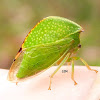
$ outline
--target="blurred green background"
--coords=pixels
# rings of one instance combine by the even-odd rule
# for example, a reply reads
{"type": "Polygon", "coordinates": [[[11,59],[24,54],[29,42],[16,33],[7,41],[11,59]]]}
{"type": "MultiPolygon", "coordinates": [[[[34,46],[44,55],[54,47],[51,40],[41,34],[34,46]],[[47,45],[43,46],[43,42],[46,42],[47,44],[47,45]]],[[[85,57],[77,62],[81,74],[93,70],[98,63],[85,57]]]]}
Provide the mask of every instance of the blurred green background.
{"type": "MultiPolygon", "coordinates": [[[[100,0],[0,0],[0,68],[9,68],[23,41],[25,37],[35,24],[43,18],[49,16],[59,16],[67,18],[76,22],[82,26],[84,28],[85,32],[81,33],[81,43],[82,47],[79,51],[77,55],[78,55],[87,61],[89,65],[94,66],[100,66],[100,0]]],[[[82,64],[80,61],[75,64],[82,64]]]]}

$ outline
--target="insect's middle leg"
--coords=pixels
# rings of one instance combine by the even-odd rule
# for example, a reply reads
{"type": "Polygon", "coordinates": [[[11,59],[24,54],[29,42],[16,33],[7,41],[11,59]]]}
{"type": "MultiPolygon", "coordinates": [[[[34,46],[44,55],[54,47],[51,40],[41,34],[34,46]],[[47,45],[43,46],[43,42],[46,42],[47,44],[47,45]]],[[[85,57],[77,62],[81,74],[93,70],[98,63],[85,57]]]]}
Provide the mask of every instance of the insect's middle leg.
{"type": "Polygon", "coordinates": [[[59,65],[57,69],[54,71],[50,77],[50,82],[48,90],[51,90],[51,86],[52,80],[53,77],[56,73],[66,61],[69,57],[70,55],[70,53],[68,53],[59,65]]]}
{"type": "Polygon", "coordinates": [[[77,85],[77,83],[74,79],[74,61],[72,59],[72,72],[71,77],[74,82],[74,85],[77,85]]]}

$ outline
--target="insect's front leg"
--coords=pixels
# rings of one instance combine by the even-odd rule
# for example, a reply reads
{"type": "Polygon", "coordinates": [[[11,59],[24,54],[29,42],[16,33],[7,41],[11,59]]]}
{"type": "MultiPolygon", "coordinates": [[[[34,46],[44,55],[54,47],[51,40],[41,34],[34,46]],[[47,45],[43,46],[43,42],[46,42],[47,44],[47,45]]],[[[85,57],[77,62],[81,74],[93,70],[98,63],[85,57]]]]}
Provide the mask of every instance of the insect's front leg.
{"type": "Polygon", "coordinates": [[[72,69],[71,78],[74,82],[74,85],[77,85],[77,83],[74,78],[74,58],[72,57],[68,59],[67,62],[68,64],[69,62],[71,66],[72,64],[72,69]]]}
{"type": "Polygon", "coordinates": [[[68,53],[59,65],[57,69],[54,71],[50,77],[50,82],[48,90],[51,90],[51,86],[52,80],[53,77],[56,73],[66,61],[66,59],[67,61],[70,55],[70,53],[68,53]]]}

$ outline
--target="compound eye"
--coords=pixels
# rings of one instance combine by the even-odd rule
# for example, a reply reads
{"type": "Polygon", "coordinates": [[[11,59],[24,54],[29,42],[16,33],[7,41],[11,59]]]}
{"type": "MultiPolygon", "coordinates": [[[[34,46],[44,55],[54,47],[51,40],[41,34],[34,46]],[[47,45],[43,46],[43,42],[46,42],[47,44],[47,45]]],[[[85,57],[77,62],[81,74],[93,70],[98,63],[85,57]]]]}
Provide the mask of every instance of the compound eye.
{"type": "Polygon", "coordinates": [[[78,48],[81,48],[81,44],[80,45],[79,43],[78,48]]]}

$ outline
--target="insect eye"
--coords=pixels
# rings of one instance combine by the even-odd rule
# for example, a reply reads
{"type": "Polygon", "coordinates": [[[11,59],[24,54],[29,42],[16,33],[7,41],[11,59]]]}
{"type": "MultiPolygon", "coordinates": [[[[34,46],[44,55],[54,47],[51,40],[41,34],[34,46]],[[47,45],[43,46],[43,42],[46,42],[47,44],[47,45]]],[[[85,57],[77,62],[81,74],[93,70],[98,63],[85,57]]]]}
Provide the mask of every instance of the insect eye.
{"type": "Polygon", "coordinates": [[[81,48],[81,44],[80,45],[79,43],[78,48],[81,48]]]}

